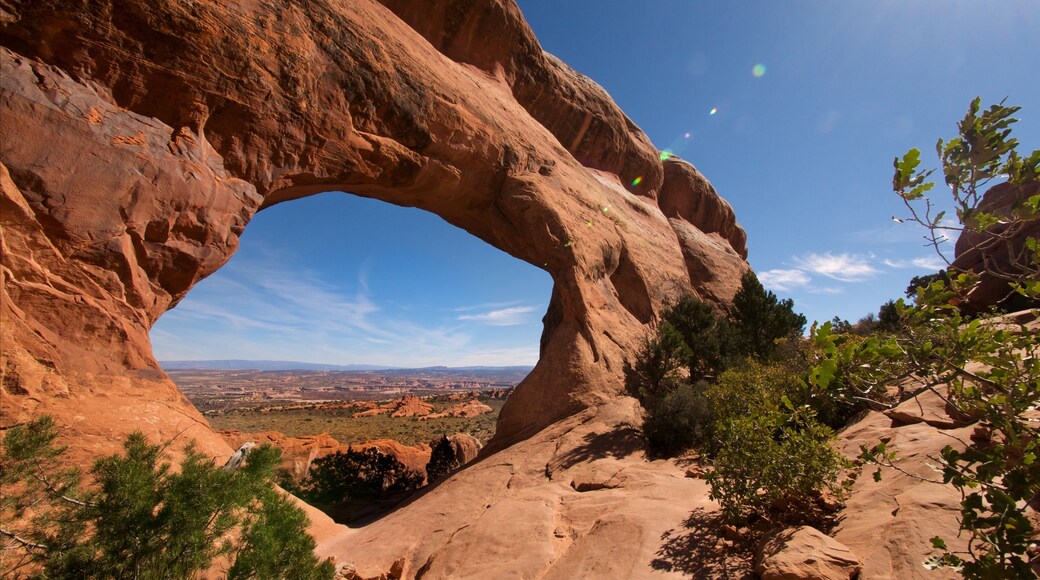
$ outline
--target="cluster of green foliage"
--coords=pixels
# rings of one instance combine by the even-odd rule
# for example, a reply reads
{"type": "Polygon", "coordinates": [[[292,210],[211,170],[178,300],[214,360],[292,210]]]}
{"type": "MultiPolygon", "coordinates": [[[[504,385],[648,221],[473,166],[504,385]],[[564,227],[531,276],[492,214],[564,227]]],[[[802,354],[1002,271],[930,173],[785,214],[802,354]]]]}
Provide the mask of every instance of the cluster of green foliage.
{"type": "Polygon", "coordinates": [[[150,444],[139,431],[125,439],[123,453],[97,459],[91,471],[95,485],[84,492],[79,471],[60,465],[64,449],[53,444],[58,432],[50,417],[40,417],[25,425],[13,427],[4,435],[0,471],[2,521],[17,528],[2,528],[0,532],[21,549],[23,558],[12,563],[12,574],[25,568],[47,578],[193,578],[205,572],[219,556],[229,561],[228,578],[332,578],[335,569],[330,561],[319,562],[313,553],[315,542],[306,532],[306,514],[272,486],[272,477],[281,452],[266,445],[254,449],[241,469],[221,470],[189,444],[177,471],[161,459],[166,446],[150,444]]]}
{"type": "Polygon", "coordinates": [[[752,271],[742,276],[741,285],[726,316],[717,313],[713,307],[691,296],[684,296],[664,312],[656,336],[647,339],[637,360],[636,369],[639,396],[651,405],[656,397],[672,391],[681,383],[712,378],[727,368],[741,364],[748,357],[764,361],[775,357],[779,341],[799,336],[807,323],[805,317],[793,311],[793,303],[790,299],[780,300],[771,292],[764,289],[752,271]]]}
{"type": "MultiPolygon", "coordinates": [[[[995,105],[982,112],[977,98],[959,125],[959,136],[936,146],[960,226],[950,226],[925,195],[935,184],[925,181],[932,171],[919,171],[920,152],[915,149],[895,161],[894,189],[912,212],[908,220],[926,227],[926,239],[941,253],[944,236],[950,229],[971,231],[981,242],[973,250],[983,253],[984,272],[950,271],[916,283],[913,306],[900,301],[894,305],[901,321],[893,333],[860,337],[835,332],[830,322],[812,330],[816,359],[808,381],[822,395],[884,407],[894,404],[886,387],[911,377],[918,387],[904,397],[931,390],[943,397],[965,423],[977,422],[976,437],[960,446],[948,445],[935,458],[942,471],[941,484],[954,486],[962,495],[960,525],[969,538],[966,550],[952,550],[943,537],[932,538],[933,547],[940,552],[925,565],[955,568],[967,578],[1027,578],[1038,565],[1037,531],[1027,512],[1040,505],[1040,444],[1035,413],[1040,406],[1040,349],[1035,334],[1015,319],[969,319],[956,307],[979,281],[979,275],[996,275],[1007,281],[1009,289],[1032,301],[1040,297],[1040,253],[1036,239],[1028,238],[1020,247],[1013,242],[1029,221],[1040,219],[1040,195],[1025,197],[1008,212],[992,213],[982,205],[982,188],[993,179],[1005,178],[1012,191],[1040,183],[1040,150],[1023,159],[1016,153],[1017,141],[1009,136],[1017,107],[995,105]],[[986,252],[1005,252],[1011,266],[991,271],[986,252]]],[[[883,443],[862,450],[862,460],[899,470],[894,453],[883,443]]]]}
{"type": "Polygon", "coordinates": [[[397,493],[418,489],[423,483],[423,475],[411,470],[392,455],[383,453],[374,447],[357,450],[349,446],[347,451],[334,453],[317,458],[312,462],[310,472],[303,482],[292,492],[321,507],[334,506],[350,500],[373,500],[397,493]]]}
{"type": "Polygon", "coordinates": [[[428,482],[432,483],[446,476],[460,467],[460,461],[456,454],[455,449],[451,442],[446,435],[442,435],[442,437],[432,450],[430,459],[426,467],[427,478],[428,482]]]}
{"type": "Polygon", "coordinates": [[[686,296],[664,312],[657,335],[647,341],[636,366],[640,397],[648,411],[642,428],[649,445],[656,453],[673,455],[694,447],[714,462],[709,477],[713,495],[730,521],[817,522],[821,517],[821,499],[827,493],[840,498],[843,490],[839,481],[845,460],[830,446],[834,433],[818,419],[818,409],[800,377],[806,369],[798,345],[806,319],[793,311],[793,303],[766,291],[751,272],[744,276],[727,317],[719,315],[711,306],[686,296]]]}
{"type": "Polygon", "coordinates": [[[834,438],[833,431],[820,421],[816,401],[809,396],[802,378],[788,364],[763,364],[750,359],[745,365],[726,370],[704,393],[714,413],[706,429],[712,434],[703,448],[713,459],[713,468],[707,475],[712,498],[718,501],[727,520],[738,522],[761,516],[768,521],[794,524],[809,523],[824,524],[829,499],[841,499],[845,494],[844,482],[839,479],[848,462],[830,446],[834,438]]]}

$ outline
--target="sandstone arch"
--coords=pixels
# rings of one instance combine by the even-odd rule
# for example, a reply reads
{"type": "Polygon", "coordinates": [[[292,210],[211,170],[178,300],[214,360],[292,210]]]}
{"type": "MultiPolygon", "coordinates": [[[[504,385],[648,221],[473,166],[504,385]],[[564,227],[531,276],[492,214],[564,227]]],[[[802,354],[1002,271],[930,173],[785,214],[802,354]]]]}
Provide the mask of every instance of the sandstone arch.
{"type": "Polygon", "coordinates": [[[146,332],[157,317],[233,254],[240,233],[258,208],[318,192],[338,189],[430,211],[510,254],[548,271],[556,283],[538,365],[501,414],[499,444],[523,437],[565,416],[623,393],[623,368],[663,300],[690,288],[712,301],[729,299],[746,267],[744,237],[729,207],[691,166],[674,158],[662,163],[644,134],[621,113],[602,89],[541,50],[513,2],[485,0],[439,4],[384,2],[286,4],[117,0],[94,0],[72,7],[60,2],[22,0],[0,7],[0,93],[3,208],[4,424],[11,424],[35,412],[54,412],[101,448],[112,434],[144,426],[163,436],[201,419],[163,376],[151,355],[146,332]]]}

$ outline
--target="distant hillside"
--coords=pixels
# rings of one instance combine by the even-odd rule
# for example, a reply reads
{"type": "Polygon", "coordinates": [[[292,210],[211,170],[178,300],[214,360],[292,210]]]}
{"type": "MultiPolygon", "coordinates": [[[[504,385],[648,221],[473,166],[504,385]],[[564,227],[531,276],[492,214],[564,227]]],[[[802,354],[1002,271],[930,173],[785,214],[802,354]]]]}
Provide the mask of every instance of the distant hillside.
{"type": "Polygon", "coordinates": [[[338,365],[300,362],[296,361],[247,360],[208,360],[204,361],[158,361],[164,370],[235,370],[282,371],[293,370],[326,371],[367,371],[396,369],[396,367],[358,364],[338,365]]]}

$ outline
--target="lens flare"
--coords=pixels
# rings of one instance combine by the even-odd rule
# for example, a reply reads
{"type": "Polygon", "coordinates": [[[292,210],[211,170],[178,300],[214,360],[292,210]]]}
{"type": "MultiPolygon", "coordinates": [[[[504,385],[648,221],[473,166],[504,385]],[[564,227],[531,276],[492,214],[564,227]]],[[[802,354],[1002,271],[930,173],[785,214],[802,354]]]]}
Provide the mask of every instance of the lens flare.
{"type": "Polygon", "coordinates": [[[684,135],[684,139],[690,139],[692,135],[691,134],[690,132],[686,132],[684,135]]]}
{"type": "Polygon", "coordinates": [[[713,107],[709,112],[710,113],[708,114],[713,116],[717,114],[718,110],[718,108],[717,107],[713,107]]]}
{"type": "Polygon", "coordinates": [[[766,72],[766,65],[759,63],[752,66],[752,75],[757,78],[760,78],[764,76],[766,72]]]}
{"type": "Polygon", "coordinates": [[[631,184],[633,187],[638,185],[642,182],[643,178],[644,177],[640,176],[634,179],[631,184]]]}
{"type": "Polygon", "coordinates": [[[675,154],[671,151],[666,149],[660,152],[659,157],[661,161],[665,161],[667,160],[675,154]]]}

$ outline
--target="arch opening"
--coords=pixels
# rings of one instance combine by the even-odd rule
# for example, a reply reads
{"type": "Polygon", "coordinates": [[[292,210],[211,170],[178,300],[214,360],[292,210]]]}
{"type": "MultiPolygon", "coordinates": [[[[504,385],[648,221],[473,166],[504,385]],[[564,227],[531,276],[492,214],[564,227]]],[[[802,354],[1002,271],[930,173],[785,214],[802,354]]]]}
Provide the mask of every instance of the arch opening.
{"type": "Polygon", "coordinates": [[[376,441],[381,450],[398,456],[410,470],[423,470],[438,437],[463,433],[482,446],[494,433],[496,419],[507,395],[538,362],[543,315],[549,304],[552,282],[548,274],[495,248],[429,212],[335,191],[322,193],[264,207],[244,230],[239,248],[226,265],[198,284],[151,328],[150,336],[155,357],[189,400],[233,447],[248,440],[268,440],[283,447],[284,468],[298,479],[304,476],[316,445],[323,454],[376,441]]]}

